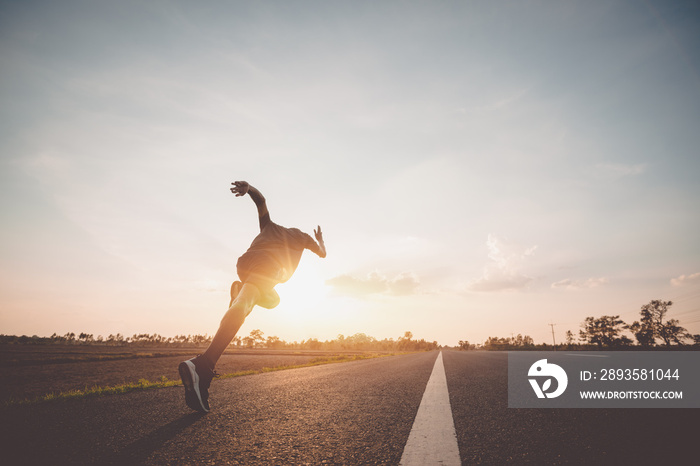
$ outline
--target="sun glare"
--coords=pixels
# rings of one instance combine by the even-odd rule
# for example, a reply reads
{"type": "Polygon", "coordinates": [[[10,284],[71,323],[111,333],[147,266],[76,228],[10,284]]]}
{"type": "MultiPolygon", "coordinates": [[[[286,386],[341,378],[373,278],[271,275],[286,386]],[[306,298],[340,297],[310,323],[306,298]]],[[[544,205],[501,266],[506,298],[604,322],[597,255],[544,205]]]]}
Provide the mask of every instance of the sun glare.
{"type": "Polygon", "coordinates": [[[325,280],[321,276],[318,268],[315,264],[311,264],[307,261],[302,261],[292,277],[287,283],[279,284],[276,288],[280,296],[282,309],[297,318],[302,319],[308,318],[310,313],[323,301],[328,292],[328,288],[325,284],[325,280]]]}

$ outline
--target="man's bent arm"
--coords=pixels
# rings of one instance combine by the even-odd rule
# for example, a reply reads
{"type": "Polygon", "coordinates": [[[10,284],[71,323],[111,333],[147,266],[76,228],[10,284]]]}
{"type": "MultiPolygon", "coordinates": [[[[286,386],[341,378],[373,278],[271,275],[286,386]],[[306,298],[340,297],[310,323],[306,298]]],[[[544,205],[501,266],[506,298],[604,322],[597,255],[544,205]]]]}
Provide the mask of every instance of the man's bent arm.
{"type": "Polygon", "coordinates": [[[269,213],[266,204],[266,200],[260,191],[254,187],[250,185],[248,192],[251,198],[255,203],[257,207],[258,211],[258,216],[262,218],[265,214],[269,215],[269,213]]]}
{"type": "Polygon", "coordinates": [[[261,231],[265,225],[271,221],[267,207],[265,198],[259,190],[248,183],[244,181],[237,181],[232,183],[235,186],[231,188],[231,192],[235,194],[238,197],[249,194],[252,200],[253,200],[257,207],[261,231]]]}

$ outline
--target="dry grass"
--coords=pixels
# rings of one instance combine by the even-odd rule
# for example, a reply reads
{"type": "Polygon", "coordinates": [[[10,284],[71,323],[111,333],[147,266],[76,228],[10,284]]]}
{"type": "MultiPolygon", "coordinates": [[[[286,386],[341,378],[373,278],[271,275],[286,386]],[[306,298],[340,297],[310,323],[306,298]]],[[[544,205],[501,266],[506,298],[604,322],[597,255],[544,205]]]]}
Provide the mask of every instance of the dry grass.
{"type": "MultiPolygon", "coordinates": [[[[142,377],[135,382],[131,382],[103,385],[95,385],[81,389],[72,389],[53,391],[36,396],[24,397],[7,397],[3,402],[4,406],[20,405],[81,399],[98,396],[116,395],[138,390],[156,389],[182,385],[180,380],[171,379],[164,375],[152,381],[142,377]]],[[[265,365],[257,368],[221,373],[218,378],[228,378],[253,375],[262,373],[301,368],[327,364],[340,363],[392,355],[394,354],[363,353],[365,354],[339,354],[316,357],[307,354],[308,361],[296,364],[285,364],[265,365]]],[[[92,358],[88,359],[78,357],[73,363],[84,363],[89,361],[94,369],[94,364],[105,363],[114,359],[114,356],[101,359],[92,358]]],[[[265,358],[269,361],[284,359],[285,355],[268,354],[265,358]]],[[[57,362],[49,362],[48,365],[55,365],[57,362]]],[[[137,356],[136,358],[146,357],[150,356],[137,356]]],[[[170,353],[167,359],[172,359],[170,353]]]]}

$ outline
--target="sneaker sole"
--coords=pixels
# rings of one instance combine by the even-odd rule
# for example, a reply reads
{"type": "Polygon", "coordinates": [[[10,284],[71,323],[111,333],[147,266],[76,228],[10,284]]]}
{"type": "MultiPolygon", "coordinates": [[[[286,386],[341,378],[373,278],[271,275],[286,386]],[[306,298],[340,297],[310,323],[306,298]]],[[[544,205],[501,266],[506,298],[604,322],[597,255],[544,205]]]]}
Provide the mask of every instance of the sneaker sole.
{"type": "Polygon", "coordinates": [[[194,365],[191,361],[185,361],[180,363],[178,369],[183,385],[185,388],[185,399],[187,406],[194,410],[206,413],[209,412],[202,401],[199,389],[199,378],[194,365]]]}

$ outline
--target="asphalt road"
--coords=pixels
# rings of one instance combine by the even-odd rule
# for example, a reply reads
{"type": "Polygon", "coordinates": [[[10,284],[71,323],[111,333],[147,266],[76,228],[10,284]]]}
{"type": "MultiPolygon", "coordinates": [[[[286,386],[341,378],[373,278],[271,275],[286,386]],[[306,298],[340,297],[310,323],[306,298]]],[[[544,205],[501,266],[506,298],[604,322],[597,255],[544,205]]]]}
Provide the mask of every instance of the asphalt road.
{"type": "Polygon", "coordinates": [[[462,464],[504,464],[616,464],[676,464],[698,464],[700,460],[700,409],[515,409],[507,407],[507,353],[481,352],[444,352],[443,356],[462,464]]]}
{"type": "MultiPolygon", "coordinates": [[[[129,393],[125,395],[16,407],[0,411],[0,443],[4,464],[398,464],[438,352],[430,352],[299,369],[214,381],[211,391],[212,412],[204,415],[191,412],[184,405],[181,387],[129,393]]],[[[449,352],[442,353],[460,454],[463,464],[533,463],[542,464],[697,464],[699,453],[700,409],[507,409],[507,353],[449,352]]]]}

